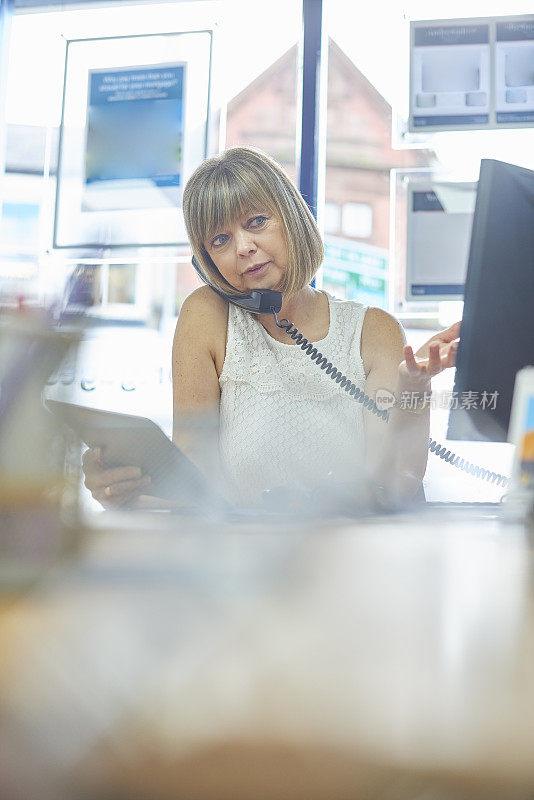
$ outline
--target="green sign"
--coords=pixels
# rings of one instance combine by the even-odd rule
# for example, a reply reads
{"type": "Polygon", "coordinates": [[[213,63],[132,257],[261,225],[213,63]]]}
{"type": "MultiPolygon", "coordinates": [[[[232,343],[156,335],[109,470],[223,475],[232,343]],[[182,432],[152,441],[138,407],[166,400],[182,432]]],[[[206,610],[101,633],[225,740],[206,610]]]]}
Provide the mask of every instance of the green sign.
{"type": "Polygon", "coordinates": [[[387,282],[388,260],[386,251],[359,243],[345,240],[339,242],[325,241],[325,258],[323,266],[323,283],[327,289],[330,285],[333,291],[343,295],[347,299],[354,299],[367,304],[383,307],[387,306],[387,282]]]}

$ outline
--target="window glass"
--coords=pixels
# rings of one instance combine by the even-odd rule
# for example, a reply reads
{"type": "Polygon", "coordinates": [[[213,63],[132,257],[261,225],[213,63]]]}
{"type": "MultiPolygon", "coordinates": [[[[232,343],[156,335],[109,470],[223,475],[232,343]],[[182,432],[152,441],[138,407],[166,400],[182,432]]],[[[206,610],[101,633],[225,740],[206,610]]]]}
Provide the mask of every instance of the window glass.
{"type": "Polygon", "coordinates": [[[132,304],[135,302],[136,294],[136,278],[137,270],[136,265],[128,264],[123,265],[114,265],[109,268],[108,283],[108,303],[132,304]]]}
{"type": "Polygon", "coordinates": [[[335,234],[339,232],[341,215],[340,214],[340,208],[338,204],[333,202],[325,202],[323,220],[325,233],[330,233],[335,234]]]}
{"type": "Polygon", "coordinates": [[[344,235],[356,238],[363,238],[367,239],[371,236],[373,228],[373,212],[371,206],[367,204],[350,202],[343,205],[342,214],[342,231],[344,235]]]}
{"type": "Polygon", "coordinates": [[[74,250],[52,250],[58,140],[62,100],[66,40],[206,29],[214,29],[209,153],[233,143],[258,146],[278,159],[295,176],[296,88],[297,43],[301,26],[301,4],[299,0],[271,0],[261,18],[261,46],[258,46],[258,19],[247,0],[195,2],[152,3],[59,9],[18,14],[13,18],[6,95],[7,149],[2,213],[0,217],[0,303],[45,302],[65,313],[83,308],[98,325],[89,345],[81,350],[78,387],[85,403],[155,415],[164,428],[169,432],[172,410],[170,391],[170,352],[177,315],[185,298],[201,283],[191,266],[189,246],[174,248],[106,249],[104,245],[74,250]],[[145,388],[141,375],[153,376],[157,365],[161,402],[145,388]],[[28,53],[47,54],[39,60],[39,70],[28,70],[28,53]],[[132,330],[136,328],[136,358],[132,358],[132,330]],[[161,346],[153,347],[154,336],[161,346]],[[126,380],[129,392],[121,388],[126,380]]]}
{"type": "MultiPolygon", "coordinates": [[[[348,4],[342,0],[330,0],[326,5],[329,42],[329,62],[325,192],[329,203],[343,206],[342,230],[335,233],[330,226],[330,212],[325,207],[325,232],[350,241],[338,242],[339,247],[351,248],[354,261],[364,262],[364,252],[358,240],[362,240],[379,249],[386,261],[388,281],[382,296],[376,298],[379,305],[398,311],[398,298],[405,290],[404,279],[406,236],[402,226],[395,226],[395,240],[390,242],[391,205],[390,200],[390,175],[392,169],[414,172],[438,172],[460,181],[477,180],[480,158],[495,158],[533,168],[532,130],[446,132],[404,141],[402,137],[402,119],[407,110],[409,74],[409,19],[433,19],[531,13],[531,8],[522,0],[510,4],[501,0],[471,0],[446,2],[442,0],[389,0],[375,5],[348,4]],[[395,255],[390,264],[390,248],[395,255]]],[[[438,305],[419,304],[417,315],[424,326],[434,319],[437,325],[438,305]]],[[[348,274],[357,300],[359,281],[372,276],[364,271],[348,274]]],[[[405,198],[397,192],[394,210],[398,218],[406,215],[405,198]]],[[[327,257],[325,269],[339,269],[339,262],[327,257]]],[[[336,244],[330,236],[329,245],[334,254],[336,244]]]]}

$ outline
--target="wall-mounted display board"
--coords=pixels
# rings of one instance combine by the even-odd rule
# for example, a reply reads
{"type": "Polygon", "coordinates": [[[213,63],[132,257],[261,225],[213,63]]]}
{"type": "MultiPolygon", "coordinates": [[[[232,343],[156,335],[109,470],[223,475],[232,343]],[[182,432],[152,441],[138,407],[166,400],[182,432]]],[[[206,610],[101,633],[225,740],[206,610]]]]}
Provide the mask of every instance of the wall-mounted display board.
{"type": "Polygon", "coordinates": [[[388,310],[395,314],[430,316],[437,314],[440,303],[451,301],[462,302],[470,245],[472,222],[476,200],[477,172],[451,171],[437,165],[429,167],[392,169],[390,175],[390,230],[388,310]]]}
{"type": "Polygon", "coordinates": [[[418,182],[408,184],[407,213],[406,299],[424,301],[462,300],[468,261],[472,223],[476,197],[476,183],[435,181],[430,183],[418,182]]]}
{"type": "Polygon", "coordinates": [[[207,155],[212,39],[211,30],[178,33],[72,40],[67,43],[64,93],[59,148],[54,234],[54,248],[67,248],[91,246],[105,247],[184,244],[187,240],[181,206],[183,186],[190,174],[207,155]]]}
{"type": "Polygon", "coordinates": [[[408,130],[413,133],[455,130],[512,128],[534,126],[534,15],[514,17],[497,17],[420,21],[410,22],[410,105],[408,130]]]}

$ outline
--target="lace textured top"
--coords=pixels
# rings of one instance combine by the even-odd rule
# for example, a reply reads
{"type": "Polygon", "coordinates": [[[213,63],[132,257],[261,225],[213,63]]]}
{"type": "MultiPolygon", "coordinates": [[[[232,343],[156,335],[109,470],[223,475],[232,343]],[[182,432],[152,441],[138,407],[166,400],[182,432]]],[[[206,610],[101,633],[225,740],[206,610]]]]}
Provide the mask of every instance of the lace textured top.
{"type": "MultiPolygon", "coordinates": [[[[230,500],[240,507],[262,506],[262,491],[268,488],[318,485],[332,472],[338,480],[348,480],[361,469],[364,445],[363,407],[340,388],[288,335],[288,343],[276,341],[251,314],[230,303],[225,360],[219,381],[221,390],[219,443],[222,460],[229,486],[230,500]]],[[[366,307],[358,302],[339,300],[328,294],[330,321],[327,336],[313,345],[359,388],[364,389],[365,376],[360,349],[361,333],[366,307]]]]}

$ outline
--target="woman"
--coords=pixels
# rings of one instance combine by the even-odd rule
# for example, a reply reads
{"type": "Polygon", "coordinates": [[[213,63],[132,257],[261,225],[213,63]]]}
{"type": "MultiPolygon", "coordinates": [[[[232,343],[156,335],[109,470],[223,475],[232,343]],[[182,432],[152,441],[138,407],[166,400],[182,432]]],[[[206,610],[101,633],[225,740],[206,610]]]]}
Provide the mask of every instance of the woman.
{"type": "MultiPolygon", "coordinates": [[[[205,278],[227,293],[268,289],[280,291],[283,299],[278,318],[287,318],[346,376],[374,400],[379,389],[394,393],[397,403],[390,409],[389,424],[354,400],[311,360],[277,324],[274,315],[254,315],[237,307],[205,285],[191,294],[182,305],[173,344],[174,439],[207,474],[213,474],[213,463],[208,466],[198,441],[182,420],[203,414],[217,414],[220,464],[230,499],[240,507],[261,506],[263,490],[282,487],[290,491],[339,483],[370,486],[396,503],[411,499],[419,489],[426,465],[429,424],[428,396],[431,377],[454,365],[459,323],[432,338],[414,357],[398,322],[386,312],[351,301],[340,301],[309,286],[323,259],[323,245],[314,220],[305,202],[281,167],[262,152],[238,146],[202,163],[184,189],[183,210],[192,251],[205,278]],[[410,403],[400,403],[402,397],[410,397],[410,403]]],[[[86,484],[104,505],[123,504],[142,492],[146,479],[134,476],[130,468],[103,470],[94,452],[85,457],[86,484]]]]}

